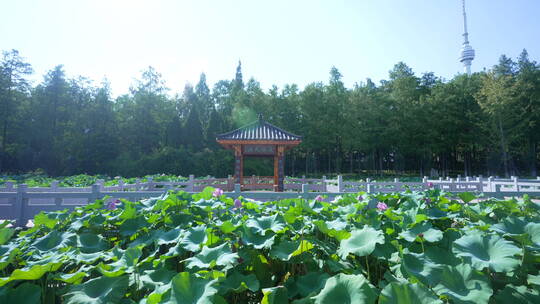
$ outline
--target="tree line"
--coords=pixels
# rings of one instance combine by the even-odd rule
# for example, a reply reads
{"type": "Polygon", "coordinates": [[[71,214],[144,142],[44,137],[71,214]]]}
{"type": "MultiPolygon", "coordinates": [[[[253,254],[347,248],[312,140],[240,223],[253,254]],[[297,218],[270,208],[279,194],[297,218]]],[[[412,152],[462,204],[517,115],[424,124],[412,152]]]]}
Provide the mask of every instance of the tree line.
{"type": "MultiPolygon", "coordinates": [[[[399,62],[389,72],[388,79],[377,84],[369,79],[357,83],[351,88],[345,87],[340,73],[334,66],[330,71],[329,81],[310,83],[302,89],[293,84],[263,90],[254,78],[244,81],[240,62],[233,79],[219,81],[210,88],[203,73],[195,87],[188,83],[181,94],[173,94],[167,87],[160,73],[151,67],[147,68],[131,86],[128,93],[113,98],[107,80],[98,85],[83,77],[68,78],[61,64],[47,72],[40,83],[34,85],[28,80],[33,71],[31,65],[15,50],[1,52],[0,69],[0,173],[20,173],[40,169],[51,175],[69,175],[81,173],[132,176],[159,173],[225,176],[233,173],[233,154],[216,144],[215,135],[232,130],[252,121],[261,113],[267,121],[304,138],[303,143],[286,154],[286,175],[318,175],[334,173],[357,173],[381,174],[385,172],[436,175],[474,174],[536,176],[540,135],[540,66],[529,58],[525,49],[516,60],[503,55],[491,69],[469,75],[461,74],[447,80],[428,72],[418,76],[404,62],[399,62]]],[[[271,175],[272,169],[262,161],[247,162],[246,174],[271,175]]]]}

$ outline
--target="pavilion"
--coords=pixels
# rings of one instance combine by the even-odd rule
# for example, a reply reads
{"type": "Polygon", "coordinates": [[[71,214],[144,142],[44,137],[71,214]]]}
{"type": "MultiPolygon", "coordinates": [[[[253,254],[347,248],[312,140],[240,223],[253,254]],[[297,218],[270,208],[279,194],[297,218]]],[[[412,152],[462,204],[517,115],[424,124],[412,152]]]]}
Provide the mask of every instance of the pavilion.
{"type": "Polygon", "coordinates": [[[259,113],[259,119],[238,129],[225,133],[217,135],[216,141],[226,148],[234,151],[235,155],[235,176],[234,174],[235,183],[240,184],[242,189],[252,185],[248,185],[244,183],[243,168],[244,156],[269,157],[273,157],[274,161],[273,190],[279,192],[284,191],[284,152],[301,143],[302,137],[288,132],[263,120],[262,115],[259,113]]]}

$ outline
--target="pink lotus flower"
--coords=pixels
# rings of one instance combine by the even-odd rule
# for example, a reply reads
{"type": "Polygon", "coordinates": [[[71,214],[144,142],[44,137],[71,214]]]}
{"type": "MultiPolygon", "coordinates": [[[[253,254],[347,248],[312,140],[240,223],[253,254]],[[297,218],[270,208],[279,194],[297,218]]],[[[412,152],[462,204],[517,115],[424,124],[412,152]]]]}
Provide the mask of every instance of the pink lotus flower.
{"type": "Polygon", "coordinates": [[[239,199],[235,199],[234,202],[234,208],[237,209],[238,209],[242,208],[242,203],[239,199]]]}
{"type": "Polygon", "coordinates": [[[213,192],[213,197],[217,197],[216,198],[221,196],[222,194],[223,196],[223,190],[219,188],[216,188],[213,192]]]}
{"type": "Polygon", "coordinates": [[[356,196],[358,197],[356,198],[358,201],[362,201],[363,200],[363,196],[362,195],[358,195],[360,196],[356,196]]]}
{"type": "Polygon", "coordinates": [[[384,210],[388,209],[388,208],[387,204],[386,204],[382,202],[378,202],[377,205],[377,209],[381,211],[385,211],[384,210]]]}
{"type": "Polygon", "coordinates": [[[434,184],[432,182],[428,182],[427,185],[428,188],[433,188],[434,186],[434,184]]]}
{"type": "Polygon", "coordinates": [[[320,202],[324,200],[324,198],[320,195],[319,195],[314,199],[319,202],[320,202]]]}
{"type": "Polygon", "coordinates": [[[432,202],[430,198],[424,198],[424,202],[427,204],[430,204],[432,202]]]}

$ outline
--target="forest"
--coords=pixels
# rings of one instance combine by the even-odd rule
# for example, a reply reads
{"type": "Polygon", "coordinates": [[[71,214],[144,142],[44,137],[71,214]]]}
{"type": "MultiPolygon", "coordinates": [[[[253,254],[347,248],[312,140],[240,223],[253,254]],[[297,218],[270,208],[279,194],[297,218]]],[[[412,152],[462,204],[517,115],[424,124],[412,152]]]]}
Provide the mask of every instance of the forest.
{"type": "MultiPolygon", "coordinates": [[[[268,122],[304,137],[302,144],[287,153],[285,175],[362,174],[407,174],[443,176],[465,174],[537,176],[540,133],[540,65],[530,59],[525,49],[515,60],[504,55],[491,69],[469,75],[461,74],[447,80],[430,72],[417,75],[402,61],[389,70],[388,79],[375,84],[371,79],[360,80],[351,88],[347,88],[338,69],[331,67],[328,81],[311,83],[302,88],[294,84],[264,90],[254,78],[244,80],[240,61],[231,80],[220,80],[210,87],[202,73],[197,84],[186,84],[182,93],[171,92],[160,73],[150,66],[142,72],[126,93],[113,98],[108,80],[97,85],[83,76],[68,78],[62,64],[52,68],[37,85],[29,80],[34,69],[17,50],[5,50],[0,61],[0,172],[14,174],[38,171],[54,176],[84,173],[128,176],[140,176],[156,173],[222,177],[233,173],[233,155],[215,142],[216,134],[235,129],[256,119],[260,112],[268,122]]],[[[266,175],[263,161],[251,161],[244,174],[266,175]]]]}

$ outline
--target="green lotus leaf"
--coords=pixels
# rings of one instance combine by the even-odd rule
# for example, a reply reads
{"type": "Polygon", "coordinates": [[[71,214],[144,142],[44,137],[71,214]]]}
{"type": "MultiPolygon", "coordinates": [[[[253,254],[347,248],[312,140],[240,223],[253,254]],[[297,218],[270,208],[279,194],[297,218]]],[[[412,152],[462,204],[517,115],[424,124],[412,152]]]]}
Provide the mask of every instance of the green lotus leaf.
{"type": "Polygon", "coordinates": [[[305,275],[296,277],[295,280],[295,286],[298,292],[302,297],[306,297],[311,295],[316,294],[324,287],[326,282],[330,276],[326,273],[318,272],[310,272],[305,275]]]}
{"type": "Polygon", "coordinates": [[[110,277],[102,276],[77,285],[71,285],[65,295],[65,304],[95,304],[118,303],[124,296],[128,288],[129,284],[128,276],[110,277]]]}
{"type": "Polygon", "coordinates": [[[268,230],[273,231],[271,232],[277,233],[284,229],[285,225],[285,221],[281,215],[276,213],[272,216],[265,216],[259,217],[255,219],[251,219],[247,220],[245,226],[249,228],[252,228],[254,232],[261,235],[265,235],[268,230]]]}
{"type": "Polygon", "coordinates": [[[364,226],[361,230],[358,229],[351,232],[351,237],[347,239],[341,241],[337,252],[340,257],[344,259],[351,253],[361,257],[370,254],[374,251],[376,244],[384,244],[384,236],[382,231],[374,229],[368,226],[364,226]]]}
{"type": "Polygon", "coordinates": [[[80,233],[77,238],[77,247],[84,253],[95,253],[109,248],[107,241],[102,237],[98,235],[91,233],[80,233]]]}
{"type": "Polygon", "coordinates": [[[423,283],[428,286],[432,286],[438,283],[444,267],[444,264],[437,263],[427,255],[423,253],[416,253],[408,252],[403,254],[401,266],[401,270],[403,274],[407,274],[413,276],[423,283]]]}
{"type": "Polygon", "coordinates": [[[187,272],[180,272],[171,281],[170,286],[170,290],[166,292],[161,303],[168,304],[213,304],[212,300],[217,291],[215,287],[217,280],[209,280],[196,277],[194,275],[187,272]]]}
{"type": "Polygon", "coordinates": [[[479,303],[487,303],[493,292],[488,281],[488,278],[482,273],[472,268],[467,264],[461,264],[454,267],[446,266],[443,270],[440,281],[433,289],[438,295],[445,295],[454,301],[454,303],[472,304],[479,303]]]}
{"type": "Polygon", "coordinates": [[[34,216],[34,217],[33,221],[35,226],[39,226],[43,225],[49,228],[49,229],[53,229],[57,223],[58,221],[57,219],[51,218],[47,214],[42,211],[41,212],[34,216]]]}
{"type": "Polygon", "coordinates": [[[528,223],[525,228],[525,232],[529,235],[530,235],[532,242],[539,246],[540,246],[540,223],[528,223]]]}
{"type": "Polygon", "coordinates": [[[273,247],[270,252],[270,256],[271,256],[284,261],[289,261],[293,257],[299,255],[304,252],[306,252],[313,248],[313,244],[308,241],[304,240],[300,241],[292,241],[284,240],[278,245],[273,247]]]}
{"type": "Polygon", "coordinates": [[[439,241],[443,238],[443,234],[440,230],[432,228],[431,223],[427,222],[424,222],[417,224],[412,228],[408,230],[401,232],[399,235],[409,242],[414,242],[417,237],[422,237],[425,241],[430,242],[435,242],[439,241]]]}
{"type": "Polygon", "coordinates": [[[520,235],[526,233],[525,228],[528,223],[524,218],[521,218],[512,216],[508,216],[498,223],[490,227],[491,230],[504,234],[511,235],[520,235]]]}
{"type": "Polygon", "coordinates": [[[177,243],[181,237],[182,235],[182,229],[178,228],[176,228],[170,230],[166,232],[162,230],[158,230],[157,232],[153,234],[153,238],[155,242],[156,241],[158,245],[170,244],[177,243]]]}
{"type": "Polygon", "coordinates": [[[77,263],[92,264],[98,260],[100,259],[105,260],[112,258],[112,255],[110,251],[106,252],[102,251],[100,252],[91,253],[87,254],[85,253],[75,252],[70,254],[70,259],[77,262],[77,263]]]}
{"type": "Polygon", "coordinates": [[[0,287],[6,284],[11,281],[16,280],[36,280],[40,278],[48,272],[52,272],[58,270],[62,266],[61,262],[56,263],[50,262],[43,265],[34,265],[20,269],[16,269],[12,272],[10,276],[6,278],[0,278],[0,287]]]}
{"type": "Polygon", "coordinates": [[[120,225],[119,230],[120,235],[127,237],[131,236],[135,234],[141,229],[147,226],[148,224],[144,216],[138,216],[136,217],[130,218],[125,221],[120,225]]]}
{"type": "Polygon", "coordinates": [[[42,237],[37,239],[33,246],[40,251],[44,252],[49,251],[56,250],[67,247],[76,245],[76,234],[69,232],[60,232],[55,230],[47,234],[42,237]]]}
{"type": "Polygon", "coordinates": [[[287,290],[286,288],[282,286],[277,286],[279,287],[267,288],[262,290],[263,294],[263,299],[261,300],[261,304],[283,304],[288,303],[288,299],[287,290]]]}
{"type": "Polygon", "coordinates": [[[219,286],[220,291],[225,293],[230,290],[232,290],[236,293],[244,292],[245,290],[249,290],[253,292],[257,292],[259,290],[260,286],[259,282],[255,275],[252,273],[248,275],[244,275],[238,271],[234,271],[229,275],[226,278],[219,286]]]}
{"type": "Polygon", "coordinates": [[[538,290],[533,289],[529,289],[525,286],[506,285],[504,289],[498,292],[494,297],[494,303],[500,303],[523,304],[540,303],[540,295],[538,290]]]}
{"type": "Polygon", "coordinates": [[[40,286],[34,284],[28,283],[23,283],[14,289],[10,289],[7,294],[7,299],[4,303],[23,304],[31,304],[42,303],[41,301],[42,291],[40,286]]]}
{"type": "Polygon", "coordinates": [[[540,286],[540,275],[530,275],[530,273],[527,277],[527,283],[530,284],[536,285],[540,286]]]}
{"type": "Polygon", "coordinates": [[[87,273],[82,271],[77,271],[77,272],[65,274],[66,273],[58,274],[58,273],[53,276],[54,279],[57,280],[65,282],[69,284],[79,284],[87,275],[87,273]]]}
{"type": "Polygon", "coordinates": [[[319,220],[313,222],[321,232],[335,238],[339,241],[346,239],[350,237],[350,233],[348,231],[344,230],[346,226],[346,222],[343,222],[340,218],[330,222],[326,222],[319,220]]]}
{"type": "Polygon", "coordinates": [[[156,270],[148,270],[144,271],[144,274],[140,276],[140,280],[143,285],[151,289],[155,289],[161,286],[164,286],[170,283],[172,279],[176,274],[176,272],[171,271],[165,268],[160,268],[156,270]]]}
{"type": "Polygon", "coordinates": [[[125,266],[130,267],[136,266],[142,254],[142,252],[141,247],[130,247],[124,251],[124,254],[121,260],[120,260],[125,266]]]}
{"type": "Polygon", "coordinates": [[[260,235],[253,232],[252,229],[244,226],[242,234],[242,241],[247,245],[252,246],[256,249],[267,249],[271,248],[274,243],[275,237],[276,235],[270,232],[264,235],[260,235]]]}
{"type": "Polygon", "coordinates": [[[326,280],[324,287],[317,296],[313,297],[312,298],[316,304],[323,304],[346,303],[355,304],[374,303],[377,297],[375,292],[376,290],[362,274],[356,275],[339,274],[326,280]]]}
{"type": "Polygon", "coordinates": [[[97,270],[102,274],[107,277],[112,277],[110,278],[118,277],[126,273],[126,269],[127,267],[121,261],[117,261],[117,262],[109,264],[99,263],[96,267],[97,270]]]}
{"type": "Polygon", "coordinates": [[[207,268],[212,268],[215,266],[224,266],[226,267],[231,266],[236,263],[236,262],[239,257],[237,253],[232,253],[229,243],[225,243],[221,245],[214,248],[204,247],[201,252],[190,258],[186,259],[186,267],[191,268],[196,267],[204,269],[207,268]]]}
{"type": "Polygon", "coordinates": [[[473,200],[477,198],[475,195],[469,192],[460,192],[462,193],[458,193],[458,196],[464,201],[462,202],[468,203],[473,200]]]}
{"type": "Polygon", "coordinates": [[[0,245],[0,270],[2,270],[13,261],[16,256],[20,253],[20,249],[16,246],[13,242],[7,245],[0,245]]]}
{"type": "Polygon", "coordinates": [[[496,272],[504,272],[511,271],[517,267],[520,263],[520,260],[514,256],[521,253],[521,249],[513,245],[513,243],[503,239],[496,235],[482,235],[478,233],[475,233],[466,235],[456,240],[453,245],[453,252],[459,257],[461,257],[473,266],[476,270],[482,270],[487,267],[496,272]]]}
{"type": "Polygon", "coordinates": [[[189,251],[198,252],[207,241],[208,240],[206,232],[206,225],[200,225],[193,228],[188,229],[180,243],[183,248],[189,251]]]}
{"type": "Polygon", "coordinates": [[[15,232],[14,229],[8,228],[0,228],[0,245],[4,245],[6,242],[10,240],[14,233],[15,232]]]}
{"type": "Polygon", "coordinates": [[[413,284],[406,282],[391,282],[383,289],[379,297],[379,304],[442,304],[443,302],[432,292],[419,284],[413,284]]]}
{"type": "Polygon", "coordinates": [[[137,212],[135,206],[134,208],[134,203],[126,200],[121,200],[123,205],[123,209],[120,215],[119,216],[120,219],[127,220],[135,218],[137,216],[137,212]]]}
{"type": "Polygon", "coordinates": [[[230,221],[226,221],[222,223],[221,224],[219,227],[220,229],[223,233],[230,233],[236,230],[236,226],[230,221]]]}

